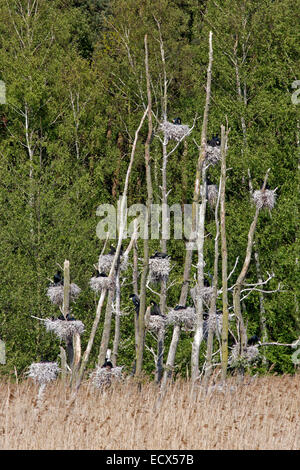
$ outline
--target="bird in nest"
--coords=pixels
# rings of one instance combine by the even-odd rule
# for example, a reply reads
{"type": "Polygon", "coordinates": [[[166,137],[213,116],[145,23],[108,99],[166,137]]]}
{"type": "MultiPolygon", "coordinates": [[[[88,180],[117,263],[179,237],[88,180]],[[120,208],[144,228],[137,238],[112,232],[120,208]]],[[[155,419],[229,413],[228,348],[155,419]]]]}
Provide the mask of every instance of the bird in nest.
{"type": "Polygon", "coordinates": [[[160,317],[166,318],[164,317],[166,316],[161,313],[159,305],[157,305],[155,301],[151,300],[150,303],[151,306],[150,315],[162,316],[160,317]]]}
{"type": "Polygon", "coordinates": [[[159,258],[160,259],[164,259],[169,257],[167,253],[164,253],[155,251],[154,255],[149,258],[151,259],[155,259],[159,258]]]}
{"type": "Polygon", "coordinates": [[[207,143],[209,145],[212,147],[219,147],[221,144],[221,140],[218,135],[217,133],[215,136],[213,135],[211,140],[208,140],[207,143]]]}
{"type": "Polygon", "coordinates": [[[172,120],[172,122],[173,124],[177,125],[181,125],[181,119],[182,118],[178,117],[172,120]]]}

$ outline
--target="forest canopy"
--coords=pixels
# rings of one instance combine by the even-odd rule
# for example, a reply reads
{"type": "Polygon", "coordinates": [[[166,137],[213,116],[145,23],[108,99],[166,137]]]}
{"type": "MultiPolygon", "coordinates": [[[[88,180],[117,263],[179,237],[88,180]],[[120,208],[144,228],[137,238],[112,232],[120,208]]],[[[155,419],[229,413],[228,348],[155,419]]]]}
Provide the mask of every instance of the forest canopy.
{"type": "MultiPolygon", "coordinates": [[[[6,84],[0,102],[0,250],[1,254],[0,335],[6,346],[6,363],[0,366],[2,374],[22,373],[35,361],[56,361],[60,351],[60,340],[46,329],[43,320],[62,315],[59,306],[46,294],[57,270],[63,271],[65,259],[70,262],[70,282],[81,289],[70,304],[70,314],[85,326],[81,334],[82,350],[86,351],[99,302],[99,292],[90,287],[101,252],[107,255],[111,244],[117,247],[119,231],[106,245],[97,232],[102,206],[117,208],[123,194],[128,170],[127,206],[165,203],[183,208],[195,202],[195,180],[200,160],[198,201],[203,212],[203,231],[202,262],[196,249],[192,253],[189,277],[185,278],[186,238],[173,238],[175,223],[170,215],[170,238],[160,235],[146,243],[141,236],[131,247],[126,266],[116,261],[119,282],[109,284],[86,367],[91,369],[105,358],[106,350],[119,341],[114,363],[130,373],[139,354],[136,342],[139,322],[131,294],[146,293],[141,305],[142,316],[156,303],[168,321],[161,338],[158,324],[145,331],[143,347],[143,371],[151,376],[159,365],[164,369],[176,322],[176,305],[180,304],[183,283],[189,283],[184,305],[197,313],[197,287],[203,288],[205,278],[216,290],[215,306],[201,302],[201,339],[197,367],[203,368],[210,344],[216,354],[213,360],[220,364],[221,332],[205,337],[206,316],[223,309],[221,239],[219,235],[219,256],[216,260],[216,209],[221,173],[221,157],[203,169],[204,144],[225,129],[227,147],[220,141],[221,153],[226,154],[225,195],[228,269],[229,356],[234,350],[235,341],[242,342],[244,327],[248,338],[256,336],[261,343],[293,344],[300,336],[299,291],[299,236],[300,75],[300,7],[293,0],[81,0],[0,1],[0,83],[6,84]],[[274,191],[274,204],[258,211],[249,265],[241,282],[240,314],[234,308],[234,292],[244,265],[251,224],[256,215],[255,191],[274,191]],[[203,115],[208,97],[209,43],[210,33],[212,38],[211,76],[207,124],[203,115]],[[170,263],[156,263],[150,258],[156,252],[167,252],[170,263]],[[205,188],[217,191],[211,200],[205,188]],[[169,135],[162,124],[171,123],[169,135]]],[[[260,346],[261,359],[249,368],[261,373],[294,373],[291,346],[260,346]]],[[[173,372],[187,376],[193,367],[195,326],[189,327],[180,328],[173,372]]],[[[124,253],[130,242],[130,233],[122,242],[124,253]]]]}

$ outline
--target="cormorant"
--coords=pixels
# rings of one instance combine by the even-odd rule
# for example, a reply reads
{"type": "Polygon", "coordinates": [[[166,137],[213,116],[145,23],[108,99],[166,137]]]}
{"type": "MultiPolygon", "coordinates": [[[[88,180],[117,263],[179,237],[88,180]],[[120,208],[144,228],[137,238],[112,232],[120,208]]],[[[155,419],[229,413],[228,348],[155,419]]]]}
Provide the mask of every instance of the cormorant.
{"type": "Polygon", "coordinates": [[[254,336],[250,337],[247,343],[248,346],[254,345],[258,343],[260,340],[258,336],[256,335],[252,335],[254,336]]]}
{"type": "Polygon", "coordinates": [[[114,246],[112,244],[110,247],[110,250],[108,254],[110,255],[114,255],[116,252],[116,250],[114,246]]]}
{"type": "Polygon", "coordinates": [[[103,272],[100,273],[99,270],[96,270],[96,275],[97,279],[99,277],[107,277],[107,274],[103,272]]]}
{"type": "Polygon", "coordinates": [[[166,316],[161,314],[163,313],[161,313],[159,305],[158,305],[152,300],[150,301],[151,309],[150,314],[152,315],[156,315],[164,317],[166,316]]]}
{"type": "Polygon", "coordinates": [[[180,305],[176,305],[174,308],[175,311],[180,310],[186,309],[188,307],[180,305]]]}
{"type": "Polygon", "coordinates": [[[213,135],[211,140],[208,140],[207,143],[209,145],[212,147],[216,147],[221,145],[221,141],[217,133],[216,136],[213,135]]]}
{"type": "Polygon", "coordinates": [[[150,257],[150,259],[154,259],[157,258],[161,259],[168,258],[168,254],[166,253],[159,252],[155,251],[154,255],[150,257]]]}
{"type": "Polygon", "coordinates": [[[69,314],[67,314],[66,319],[68,321],[76,321],[76,319],[69,314]]]}
{"type": "Polygon", "coordinates": [[[180,125],[181,125],[181,119],[182,118],[178,117],[172,120],[173,124],[180,125]]]}
{"type": "Polygon", "coordinates": [[[58,270],[56,274],[55,273],[53,280],[54,278],[54,285],[56,286],[63,285],[64,283],[64,279],[62,275],[61,271],[58,270]]]}
{"type": "Polygon", "coordinates": [[[111,370],[113,367],[113,365],[110,360],[109,362],[106,358],[105,361],[103,365],[102,364],[102,368],[107,368],[105,369],[111,370]]]}
{"type": "Polygon", "coordinates": [[[135,307],[135,310],[138,317],[139,314],[140,300],[138,296],[134,294],[132,294],[131,293],[130,298],[132,301],[135,307]]]}

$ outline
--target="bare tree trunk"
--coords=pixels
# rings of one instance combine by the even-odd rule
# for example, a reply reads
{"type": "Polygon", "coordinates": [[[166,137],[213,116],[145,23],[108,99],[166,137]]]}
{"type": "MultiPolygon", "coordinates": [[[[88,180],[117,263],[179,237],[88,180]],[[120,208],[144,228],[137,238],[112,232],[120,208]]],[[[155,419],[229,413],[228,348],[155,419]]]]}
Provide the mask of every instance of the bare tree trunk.
{"type": "Polygon", "coordinates": [[[215,322],[215,327],[217,330],[216,307],[216,302],[218,286],[218,276],[219,244],[219,223],[218,216],[220,196],[221,184],[215,209],[215,222],[216,226],[215,247],[214,267],[213,284],[213,290],[210,303],[209,314],[209,327],[207,345],[206,363],[205,374],[205,385],[208,385],[212,369],[213,340],[214,334],[214,329],[213,327],[215,322]]]}
{"type": "Polygon", "coordinates": [[[228,338],[229,320],[228,322],[229,315],[228,311],[227,270],[227,251],[226,228],[225,218],[226,216],[225,204],[226,182],[226,154],[228,135],[229,131],[228,129],[225,135],[225,129],[223,125],[221,127],[221,175],[220,214],[221,236],[222,267],[222,304],[223,308],[222,329],[222,344],[221,348],[222,376],[223,381],[226,381],[228,360],[228,338]]]}
{"type": "Polygon", "coordinates": [[[112,313],[114,297],[115,293],[115,289],[113,289],[109,290],[107,301],[105,316],[102,335],[101,343],[98,358],[98,366],[101,366],[104,362],[106,357],[106,353],[108,348],[110,336],[111,326],[112,313]]]}
{"type": "MultiPolygon", "coordinates": [[[[147,114],[149,108],[147,108],[144,113],[135,134],[134,142],[133,142],[130,160],[126,175],[124,187],[123,196],[121,202],[121,222],[119,232],[119,236],[115,254],[112,264],[110,272],[108,277],[111,279],[115,269],[117,261],[120,255],[121,246],[123,238],[124,230],[124,221],[125,206],[128,189],[129,180],[134,159],[136,148],[138,136],[147,114]]],[[[83,376],[89,357],[94,341],[95,336],[98,326],[102,309],[107,291],[108,290],[104,288],[101,293],[98,303],[95,317],[94,321],[87,346],[81,361],[77,381],[76,389],[78,392],[83,376]]]]}
{"type": "MultiPolygon", "coordinates": [[[[233,302],[234,312],[237,318],[238,318],[239,326],[238,325],[240,342],[239,349],[241,356],[247,344],[247,334],[241,311],[241,302],[240,300],[241,288],[244,281],[250,264],[255,231],[260,210],[257,206],[254,218],[249,230],[248,237],[248,241],[246,250],[246,254],[243,266],[239,276],[236,282],[233,292],[233,302]]],[[[266,173],[262,189],[263,190],[265,189],[270,169],[266,173]]]]}
{"type": "MultiPolygon", "coordinates": [[[[194,205],[198,203],[200,194],[201,192],[201,202],[199,214],[199,221],[197,229],[198,234],[197,241],[198,258],[197,271],[197,284],[199,289],[203,288],[204,278],[204,260],[203,256],[204,236],[204,230],[206,206],[206,165],[204,165],[206,153],[207,131],[209,108],[210,103],[211,85],[212,66],[213,58],[212,33],[210,30],[209,39],[209,62],[207,72],[206,100],[203,118],[201,137],[201,146],[199,151],[199,155],[196,176],[194,195],[194,205]],[[200,179],[202,175],[202,186],[200,192],[200,179]]],[[[197,318],[196,322],[194,338],[192,346],[191,367],[191,373],[192,381],[195,381],[199,374],[199,356],[200,346],[203,335],[203,304],[201,296],[197,296],[196,309],[197,318]]],[[[196,218],[194,218],[193,225],[196,221],[196,218]]],[[[194,224],[192,228],[196,228],[194,224]]]]}
{"type": "Polygon", "coordinates": [[[150,83],[150,77],[148,59],[148,53],[147,34],[144,38],[145,50],[145,65],[147,89],[148,107],[147,105],[148,121],[148,133],[145,145],[145,164],[146,170],[147,192],[145,229],[148,233],[144,234],[144,260],[141,280],[140,303],[138,325],[138,342],[136,366],[136,375],[140,378],[142,371],[142,367],[144,347],[145,331],[144,317],[146,309],[146,283],[149,266],[149,226],[150,222],[151,206],[153,198],[151,174],[150,161],[150,145],[153,127],[152,122],[152,101],[150,83]]]}

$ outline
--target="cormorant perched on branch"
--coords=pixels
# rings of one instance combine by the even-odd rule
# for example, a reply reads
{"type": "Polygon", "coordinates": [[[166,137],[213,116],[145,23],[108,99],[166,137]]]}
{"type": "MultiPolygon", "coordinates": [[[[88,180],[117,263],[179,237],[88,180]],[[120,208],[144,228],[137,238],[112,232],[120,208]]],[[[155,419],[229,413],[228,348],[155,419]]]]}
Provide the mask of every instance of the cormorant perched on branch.
{"type": "Polygon", "coordinates": [[[164,317],[166,316],[164,314],[163,316],[160,310],[160,308],[152,299],[150,302],[151,308],[150,315],[156,315],[164,317]]]}
{"type": "Polygon", "coordinates": [[[150,257],[150,259],[154,259],[157,258],[161,259],[168,258],[168,254],[166,253],[159,252],[155,251],[154,255],[150,257]]]}
{"type": "Polygon", "coordinates": [[[138,317],[139,314],[140,300],[138,296],[134,294],[132,294],[131,293],[130,298],[132,301],[135,307],[135,310],[138,317]]]}
{"type": "Polygon", "coordinates": [[[63,285],[64,283],[64,279],[62,275],[61,271],[58,270],[56,274],[54,276],[54,285],[56,286],[63,285]]]}
{"type": "Polygon", "coordinates": [[[181,125],[181,119],[182,118],[178,117],[174,119],[173,119],[172,123],[177,125],[181,125]]]}
{"type": "Polygon", "coordinates": [[[250,337],[247,343],[248,346],[254,345],[258,343],[260,340],[260,338],[256,335],[252,335],[254,336],[250,337]]]}
{"type": "Polygon", "coordinates": [[[216,147],[221,145],[221,140],[218,135],[217,133],[216,136],[213,135],[211,140],[208,140],[207,143],[209,145],[212,147],[216,147]]]}

